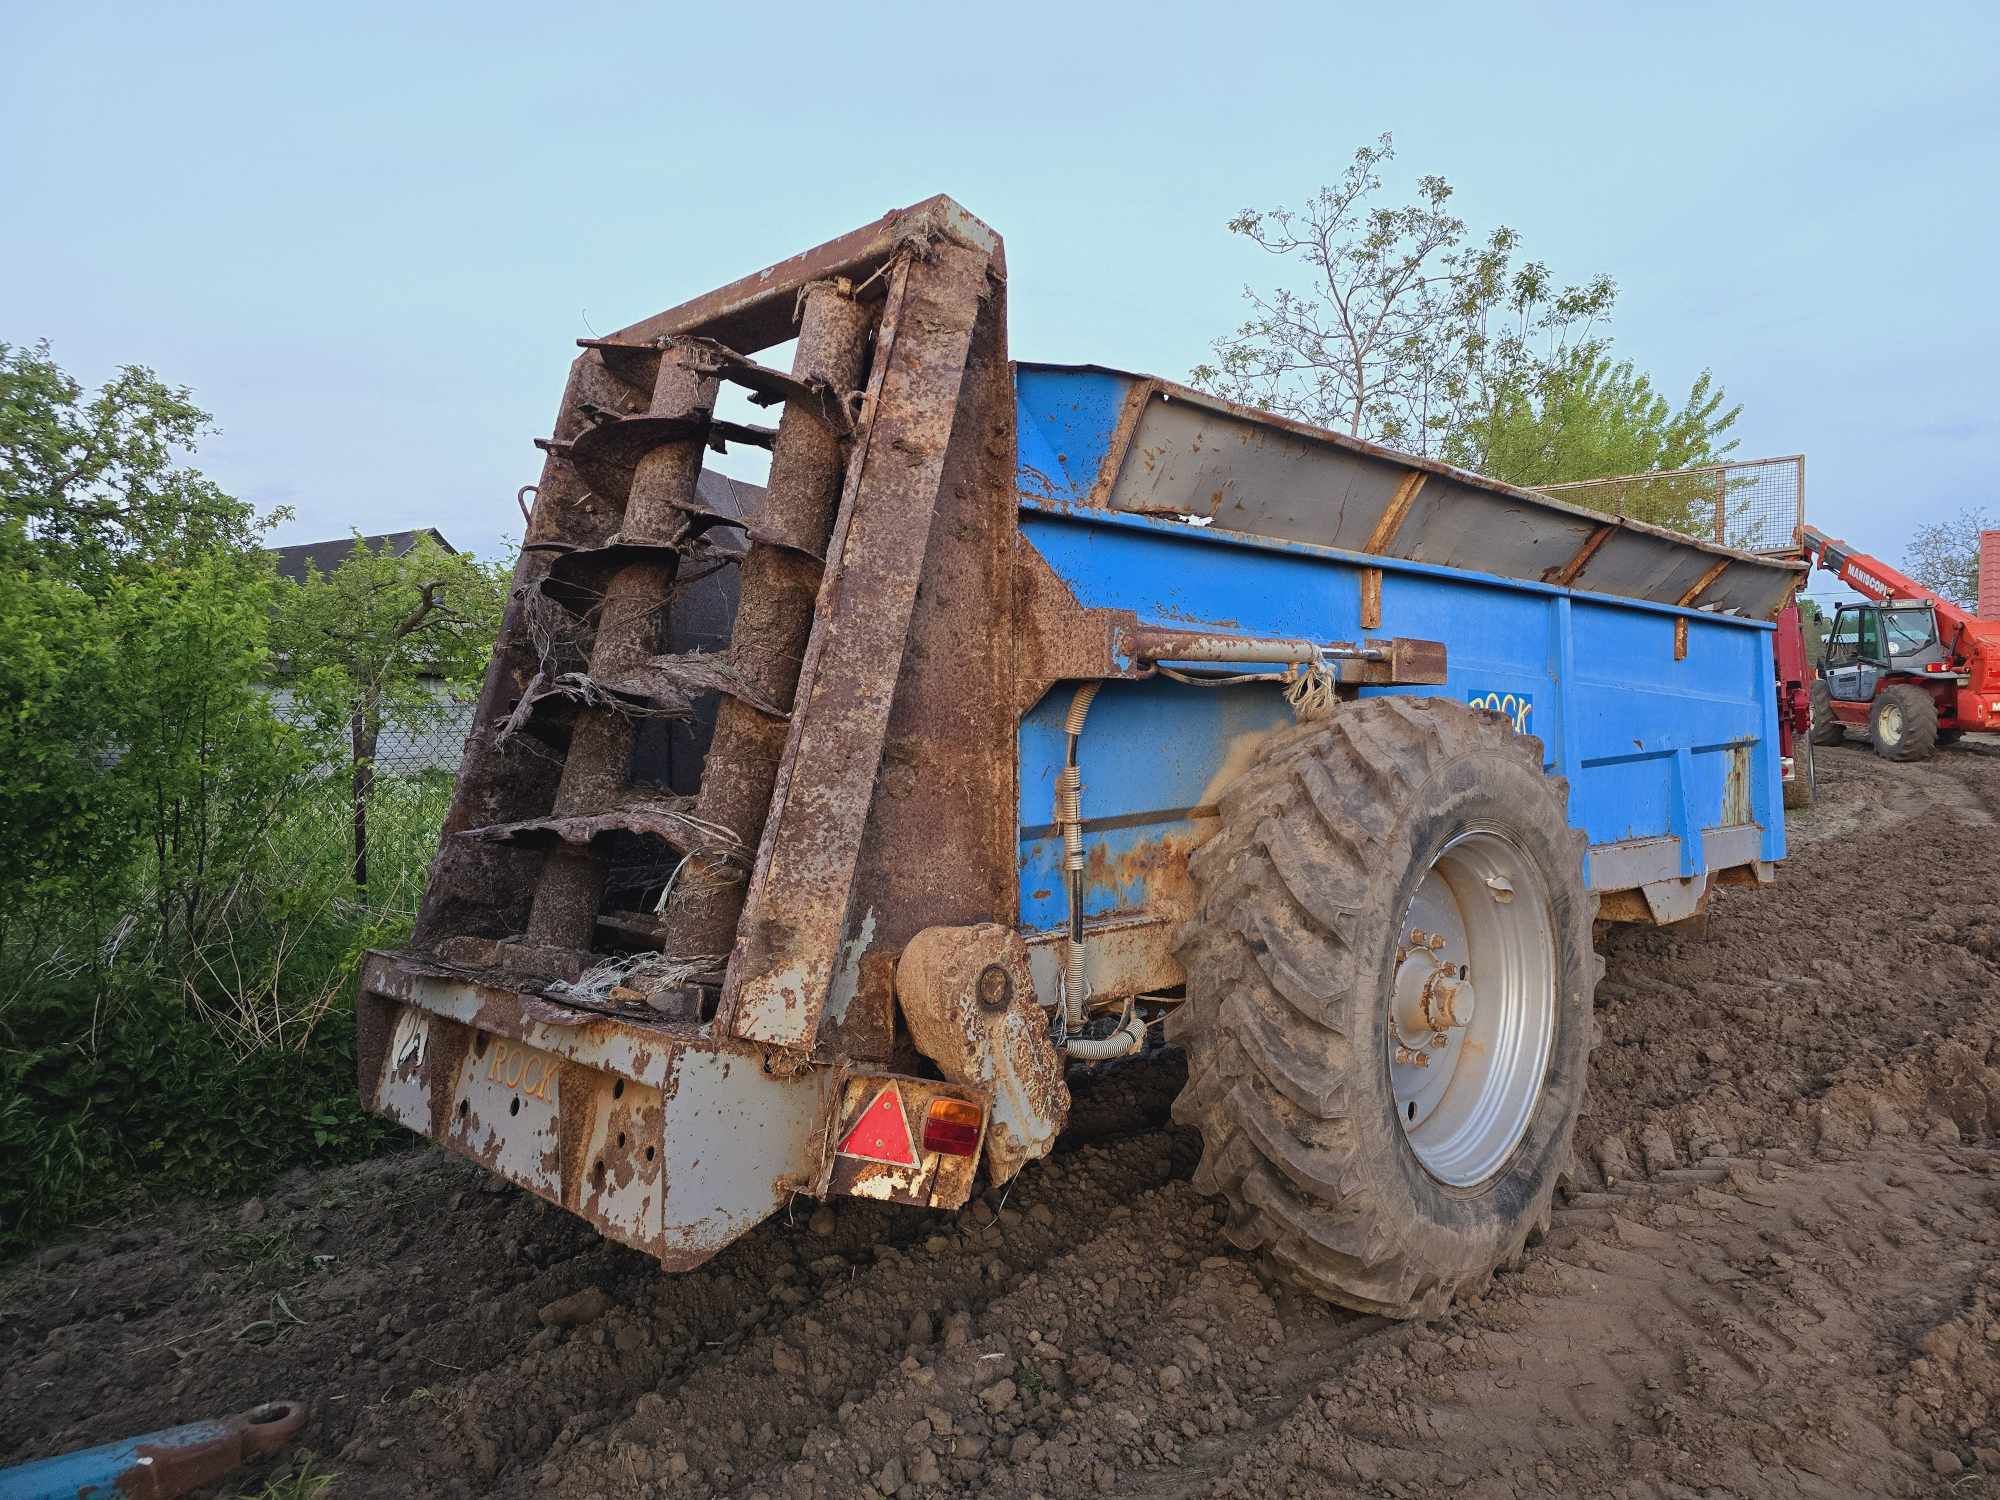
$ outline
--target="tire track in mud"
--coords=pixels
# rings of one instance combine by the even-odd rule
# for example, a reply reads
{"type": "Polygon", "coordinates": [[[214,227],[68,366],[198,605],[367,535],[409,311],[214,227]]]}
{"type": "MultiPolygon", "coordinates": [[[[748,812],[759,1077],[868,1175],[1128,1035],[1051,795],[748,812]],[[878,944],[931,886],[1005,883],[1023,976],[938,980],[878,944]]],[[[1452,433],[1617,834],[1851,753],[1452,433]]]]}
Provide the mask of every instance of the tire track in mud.
{"type": "MultiPolygon", "coordinates": [[[[703,1468],[738,1462],[745,1447],[778,1450],[902,1358],[912,1317],[922,1310],[938,1325],[949,1310],[977,1317],[1007,1285],[1063,1252],[1061,1225],[1089,1223],[1126,1198],[1188,1176],[1192,1149],[1158,1132],[1075,1153],[1095,1164],[1090,1171],[1060,1163],[1037,1183],[1037,1218],[988,1198],[952,1218],[848,1199],[816,1215],[779,1216],[702,1268],[684,1277],[651,1276],[628,1295],[591,1301],[579,1331],[545,1327],[495,1367],[456,1388],[447,1410],[462,1438],[397,1465],[452,1492],[471,1454],[475,1494],[514,1484],[542,1490],[571,1470],[590,1471],[588,1435],[633,1413],[674,1442],[658,1453],[703,1468]]],[[[372,1446],[405,1426],[400,1413],[363,1423],[344,1450],[348,1462],[372,1463],[372,1446]]]]}
{"type": "Polygon", "coordinates": [[[1182,1068],[1171,1052],[1091,1075],[1054,1161],[953,1218],[845,1200],[816,1224],[802,1202],[694,1273],[677,1278],[454,1159],[417,1152],[280,1186],[248,1230],[195,1206],[16,1271],[0,1301],[0,1439],[20,1458],[291,1393],[316,1406],[307,1442],[340,1477],[334,1495],[754,1496],[1415,1493],[1684,1495],[1715,1486],[1740,1495],[1990,1493],[2000,1464],[2000,1260],[1994,1150],[2000,1114],[2000,854],[1992,830],[2000,756],[1947,751],[1928,767],[1891,766],[1857,746],[1824,756],[1821,805],[1794,819],[1791,858],[1771,889],[1720,891],[1708,916],[1684,930],[1608,933],[1590,1097],[1572,1177],[1550,1236],[1483,1296],[1425,1328],[1357,1318],[1276,1292],[1216,1232],[1215,1209],[1187,1183],[1193,1140],[1162,1126],[1182,1068]],[[277,1226],[327,1269],[247,1274],[233,1241],[277,1226]],[[270,1286],[283,1285],[307,1324],[262,1347],[229,1336],[267,1311],[270,1286]],[[540,1328],[539,1311],[579,1292],[575,1322],[540,1328]]]}

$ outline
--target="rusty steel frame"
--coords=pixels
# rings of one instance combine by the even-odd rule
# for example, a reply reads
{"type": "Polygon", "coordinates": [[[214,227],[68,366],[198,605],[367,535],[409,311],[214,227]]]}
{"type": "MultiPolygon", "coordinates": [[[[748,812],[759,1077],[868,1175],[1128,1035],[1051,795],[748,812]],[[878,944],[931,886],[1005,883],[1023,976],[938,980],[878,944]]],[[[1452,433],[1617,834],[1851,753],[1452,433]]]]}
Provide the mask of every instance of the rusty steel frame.
{"type": "Polygon", "coordinates": [[[1000,237],[948,197],[940,194],[735,282],[593,341],[574,359],[560,400],[495,650],[486,673],[412,941],[417,950],[433,951],[457,936],[500,939],[523,930],[542,856],[529,848],[456,837],[469,830],[548,816],[553,806],[561,762],[498,730],[534,679],[538,664],[529,626],[532,597],[562,552],[600,547],[616,532],[622,511],[614,498],[592,492],[563,450],[592,428],[594,411],[633,412],[631,378],[613,366],[629,360],[600,346],[628,349],[679,338],[713,338],[746,357],[793,338],[797,297],[811,283],[842,278],[861,288],[877,278],[901,250],[948,241],[982,251],[1000,263],[1000,237]]]}
{"type": "MultiPolygon", "coordinates": [[[[371,954],[362,975],[357,1064],[369,1106],[515,1180],[675,1268],[697,1263],[797,1191],[869,1192],[951,1208],[970,1190],[972,1164],[927,1163],[925,1180],[890,1185],[838,1169],[827,1137],[848,1079],[893,1074],[893,967],[879,961],[929,920],[1013,918],[1012,658],[1006,643],[1015,544],[1011,386],[1000,239],[948,199],[936,198],[582,348],[562,395],[515,580],[409,954],[371,954]],[[703,443],[721,434],[712,416],[718,378],[787,404],[774,440],[772,495],[751,525],[739,620],[777,599],[779,620],[745,647],[793,657],[799,679],[754,673],[721,710],[719,775],[702,777],[729,815],[709,820],[758,849],[718,1016],[550,999],[548,980],[576,978],[603,937],[642,935],[647,924],[600,911],[605,866],[588,841],[624,829],[673,840],[677,808],[629,785],[632,725],[618,710],[566,708],[561,760],[500,732],[544,694],[529,605],[545,589],[574,613],[602,586],[587,663],[614,700],[643,698],[655,620],[687,538],[719,519],[693,499],[703,443]],[[794,335],[794,316],[827,297],[863,310],[819,349],[809,327],[790,375],[758,365],[748,356],[794,335]],[[946,767],[949,835],[928,860],[907,857],[919,818],[936,827],[938,799],[909,797],[916,763],[946,767]],[[727,1212],[686,1213],[688,1173],[709,1182],[722,1165],[747,1189],[727,1212]],[[730,782],[752,757],[727,748],[730,719],[752,723],[772,767],[730,782]],[[871,893],[858,938],[845,927],[856,887],[871,893]],[[839,1024],[819,1035],[830,997],[839,1024]]],[[[654,937],[669,950],[721,924],[672,913],[654,937]]]]}

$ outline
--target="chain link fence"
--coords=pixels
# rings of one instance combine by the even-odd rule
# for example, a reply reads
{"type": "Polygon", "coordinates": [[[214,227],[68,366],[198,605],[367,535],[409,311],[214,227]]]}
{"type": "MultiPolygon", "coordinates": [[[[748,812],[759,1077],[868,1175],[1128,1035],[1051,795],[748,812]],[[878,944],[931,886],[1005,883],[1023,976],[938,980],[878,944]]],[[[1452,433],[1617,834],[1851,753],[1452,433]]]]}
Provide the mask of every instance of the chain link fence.
{"type": "Polygon", "coordinates": [[[1540,492],[1593,509],[1660,526],[1740,550],[1764,553],[1797,554],[1804,517],[1805,457],[1800,454],[1538,487],[1540,492]]]}
{"type": "MultiPolygon", "coordinates": [[[[413,918],[450,802],[453,783],[474,714],[474,702],[454,699],[440,689],[435,707],[416,724],[384,723],[377,736],[371,776],[358,800],[354,764],[346,754],[321,766],[272,827],[268,844],[277,866],[290,871],[299,891],[321,889],[350,915],[365,915],[393,922],[413,918]],[[366,887],[356,879],[357,823],[365,862],[366,887]]],[[[290,710],[289,695],[280,690],[272,703],[282,717],[290,710]]]]}

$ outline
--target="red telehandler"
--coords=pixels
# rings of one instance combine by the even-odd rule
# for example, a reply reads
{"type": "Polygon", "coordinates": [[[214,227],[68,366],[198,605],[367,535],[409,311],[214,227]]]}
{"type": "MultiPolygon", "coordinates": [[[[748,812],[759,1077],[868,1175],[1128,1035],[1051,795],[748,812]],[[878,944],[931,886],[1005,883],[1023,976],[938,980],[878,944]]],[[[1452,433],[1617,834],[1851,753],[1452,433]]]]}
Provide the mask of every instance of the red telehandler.
{"type": "Polygon", "coordinates": [[[1868,602],[1840,605],[1817,677],[1812,683],[1811,740],[1818,744],[1839,743],[1848,728],[1865,730],[1876,753],[1894,761],[1921,760],[1969,730],[2000,730],[2000,620],[1985,620],[1925,588],[1887,564],[1807,526],[1800,533],[1805,560],[1839,578],[1868,602]]]}

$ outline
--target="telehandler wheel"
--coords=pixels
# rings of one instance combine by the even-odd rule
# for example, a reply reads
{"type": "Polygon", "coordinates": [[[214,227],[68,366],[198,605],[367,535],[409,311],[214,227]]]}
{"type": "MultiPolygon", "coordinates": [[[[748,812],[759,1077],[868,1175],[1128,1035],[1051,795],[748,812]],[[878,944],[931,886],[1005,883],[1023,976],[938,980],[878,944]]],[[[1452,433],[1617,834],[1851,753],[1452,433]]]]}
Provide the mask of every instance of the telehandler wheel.
{"type": "Polygon", "coordinates": [[[1896,762],[1904,762],[1928,759],[1934,754],[1938,735],[1937,712],[1934,700],[1923,689],[1905,683],[1889,685],[1877,694],[1871,710],[1869,726],[1871,744],[1878,755],[1896,762]]]}
{"type": "Polygon", "coordinates": [[[1810,717],[1809,739],[1816,745],[1838,745],[1845,739],[1845,729],[1841,722],[1834,716],[1830,691],[1824,680],[1815,679],[1809,687],[1810,717]]]}
{"type": "Polygon", "coordinates": [[[1798,810],[1811,807],[1816,795],[1816,771],[1814,761],[1814,743],[1811,736],[1794,740],[1794,779],[1783,783],[1783,807],[1789,810],[1798,810]]]}
{"type": "Polygon", "coordinates": [[[1188,996],[1168,1025],[1187,1050],[1190,1076],[1173,1115],[1201,1131],[1204,1147],[1194,1186],[1229,1201],[1228,1238],[1265,1252],[1279,1274],[1310,1293],[1353,1309],[1396,1317],[1432,1316],[1520,1255],[1531,1232],[1545,1226],[1585,1091],[1595,983],[1602,966],[1590,947],[1596,903],[1581,881],[1585,837],[1567,825],[1567,783],[1544,774],[1541,741],[1512,731],[1501,716],[1441,699],[1386,697],[1340,705],[1331,719],[1283,730],[1221,799],[1221,828],[1191,859],[1197,911],[1178,936],[1188,996]]]}

